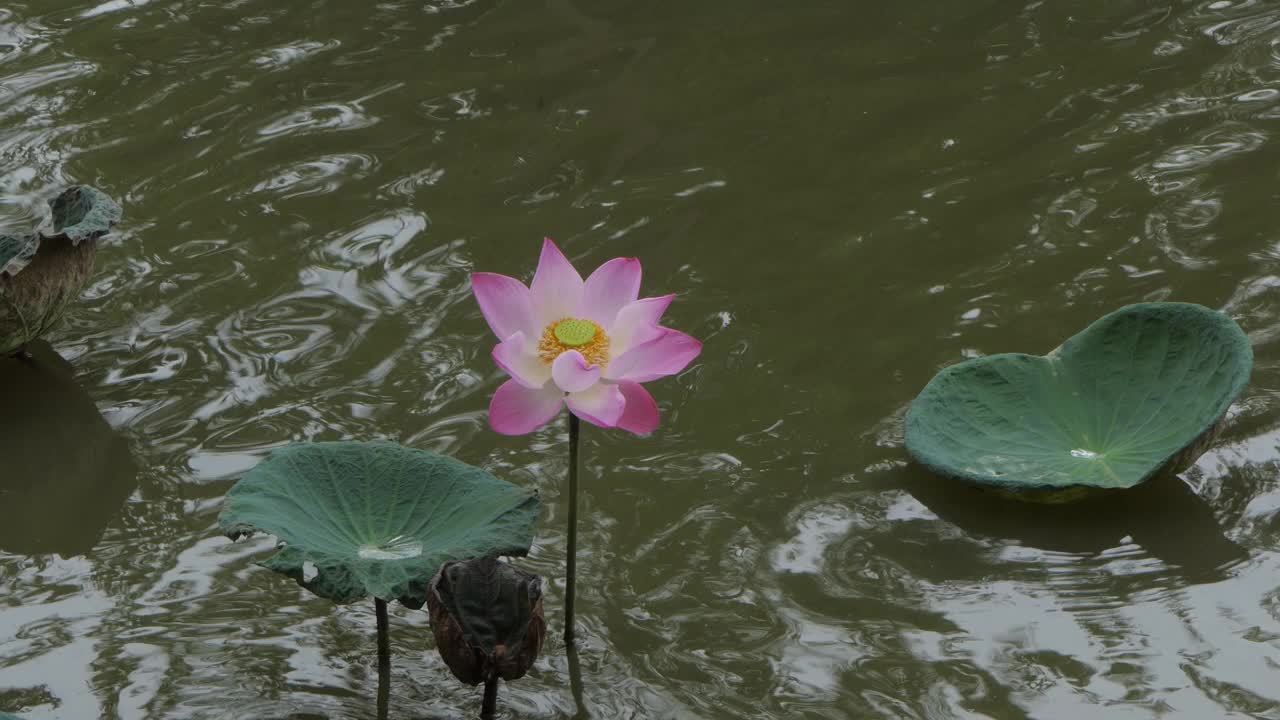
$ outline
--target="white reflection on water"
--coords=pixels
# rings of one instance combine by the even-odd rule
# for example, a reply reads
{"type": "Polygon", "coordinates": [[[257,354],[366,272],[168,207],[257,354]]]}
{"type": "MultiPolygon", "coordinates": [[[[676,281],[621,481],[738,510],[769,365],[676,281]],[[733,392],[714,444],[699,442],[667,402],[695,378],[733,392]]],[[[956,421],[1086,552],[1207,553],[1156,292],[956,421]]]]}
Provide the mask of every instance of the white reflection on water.
{"type": "Polygon", "coordinates": [[[81,18],[90,18],[123,10],[141,7],[148,4],[153,0],[110,0],[80,13],[81,18]]]}

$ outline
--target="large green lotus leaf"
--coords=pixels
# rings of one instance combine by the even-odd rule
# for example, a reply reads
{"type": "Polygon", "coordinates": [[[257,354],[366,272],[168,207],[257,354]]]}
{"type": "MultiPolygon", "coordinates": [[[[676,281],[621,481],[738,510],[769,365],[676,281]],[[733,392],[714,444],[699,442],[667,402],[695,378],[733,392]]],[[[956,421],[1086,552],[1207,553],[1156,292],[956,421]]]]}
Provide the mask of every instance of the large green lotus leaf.
{"type": "Polygon", "coordinates": [[[72,186],[50,201],[55,235],[64,235],[76,244],[86,239],[96,238],[109,232],[110,228],[121,220],[122,212],[121,207],[103,192],[88,186],[72,186]]]}
{"type": "Polygon", "coordinates": [[[444,562],[487,554],[522,556],[528,553],[540,507],[536,490],[521,488],[457,460],[387,442],[334,442],[295,444],[278,451],[247,474],[229,492],[218,524],[232,540],[259,530],[276,536],[281,543],[277,553],[261,564],[288,576],[318,595],[343,604],[372,595],[385,600],[398,599],[410,608],[422,607],[431,577],[444,562]]]}
{"type": "Polygon", "coordinates": [[[1177,459],[1187,459],[1182,452],[1208,436],[1249,380],[1253,354],[1247,337],[1229,317],[1200,305],[1181,303],[1144,303],[1125,307],[1100,319],[1047,356],[1000,354],[963,362],[940,371],[913,402],[906,421],[906,447],[911,456],[937,473],[1014,490],[1083,487],[1124,488],[1139,484],[1177,459]]]}
{"type": "Polygon", "coordinates": [[[0,235],[0,275],[15,275],[24,268],[35,256],[39,246],[40,239],[37,234],[16,236],[8,235],[0,235]]]}

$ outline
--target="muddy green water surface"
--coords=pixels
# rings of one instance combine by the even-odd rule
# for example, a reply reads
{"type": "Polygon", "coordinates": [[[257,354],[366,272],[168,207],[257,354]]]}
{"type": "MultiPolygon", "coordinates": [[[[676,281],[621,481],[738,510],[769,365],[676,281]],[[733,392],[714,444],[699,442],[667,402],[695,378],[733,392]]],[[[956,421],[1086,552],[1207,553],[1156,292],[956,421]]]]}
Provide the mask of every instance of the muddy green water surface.
{"type": "MultiPolygon", "coordinates": [[[[269,537],[231,544],[214,529],[223,493],[271,450],[292,441],[387,438],[453,455],[543,493],[543,524],[528,567],[552,580],[547,602],[554,635],[531,674],[501,691],[505,719],[1280,718],[1280,138],[1280,5],[1256,0],[1036,2],[911,0],[893,3],[348,0],[24,0],[0,7],[0,221],[26,227],[66,183],[90,182],[121,200],[126,221],[100,250],[95,281],[49,344],[34,370],[0,360],[0,708],[35,720],[372,718],[375,678],[372,604],[335,607],[252,563],[272,548],[269,537]],[[937,480],[906,462],[902,425],[908,402],[940,367],[983,353],[1048,350],[1109,309],[1158,298],[1203,303],[1233,315],[1255,342],[1256,369],[1220,443],[1183,477],[1094,505],[1039,508],[1011,504],[937,480]],[[530,277],[542,235],[552,235],[584,270],[621,254],[643,259],[645,294],[680,293],[667,321],[706,340],[702,357],[680,377],[652,384],[665,424],[650,438],[586,428],[580,607],[582,709],[573,698],[560,630],[564,545],[565,420],[525,438],[499,437],[486,427],[488,398],[501,379],[467,276],[474,268],[530,277]]],[[[471,717],[481,694],[455,682],[434,652],[425,613],[393,606],[391,718],[471,717]]]]}

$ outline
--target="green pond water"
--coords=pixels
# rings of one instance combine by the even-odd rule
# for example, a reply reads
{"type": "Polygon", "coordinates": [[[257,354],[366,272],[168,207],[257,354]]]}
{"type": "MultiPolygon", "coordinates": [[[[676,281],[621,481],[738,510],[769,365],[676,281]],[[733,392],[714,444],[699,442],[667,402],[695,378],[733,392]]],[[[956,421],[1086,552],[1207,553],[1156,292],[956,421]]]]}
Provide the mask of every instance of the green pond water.
{"type": "MultiPolygon", "coordinates": [[[[376,714],[373,604],[336,607],[257,565],[272,539],[229,542],[215,531],[221,499],[239,476],[288,441],[386,438],[455,456],[543,494],[543,520],[528,568],[547,577],[551,637],[529,677],[502,687],[501,717],[635,719],[1280,718],[1280,181],[1280,5],[1260,0],[862,3],[352,0],[18,0],[0,11],[0,230],[28,227],[67,183],[92,183],[121,201],[126,220],[100,249],[95,280],[31,367],[0,360],[0,710],[31,718],[370,718],[376,714]],[[906,461],[902,425],[908,403],[939,368],[982,353],[1047,351],[1113,308],[1148,299],[1198,302],[1231,314],[1253,340],[1257,364],[1218,444],[1183,476],[1090,505],[1016,505],[936,478],[906,461]],[[683,375],[651,384],[664,424],[648,439],[585,427],[580,571],[581,703],[575,700],[561,629],[565,535],[566,420],[514,439],[487,429],[487,401],[503,377],[488,357],[494,341],[468,289],[473,269],[530,277],[543,235],[553,236],[584,271],[616,255],[642,258],[645,294],[681,293],[666,321],[705,340],[703,355],[683,375]]],[[[426,612],[393,606],[391,718],[473,717],[481,691],[457,684],[434,651],[426,612]]]]}

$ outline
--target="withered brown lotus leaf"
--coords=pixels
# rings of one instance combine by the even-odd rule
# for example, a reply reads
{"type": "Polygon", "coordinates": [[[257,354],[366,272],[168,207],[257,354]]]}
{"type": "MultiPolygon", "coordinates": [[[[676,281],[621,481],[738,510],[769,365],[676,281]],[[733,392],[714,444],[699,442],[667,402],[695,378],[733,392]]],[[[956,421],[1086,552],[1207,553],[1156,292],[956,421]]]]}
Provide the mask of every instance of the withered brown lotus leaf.
{"type": "Polygon", "coordinates": [[[427,601],[433,633],[439,653],[453,674],[462,682],[474,686],[494,676],[510,681],[524,676],[538,656],[547,629],[543,615],[542,582],[539,576],[499,561],[491,556],[445,563],[433,578],[428,588],[427,601]]]}

